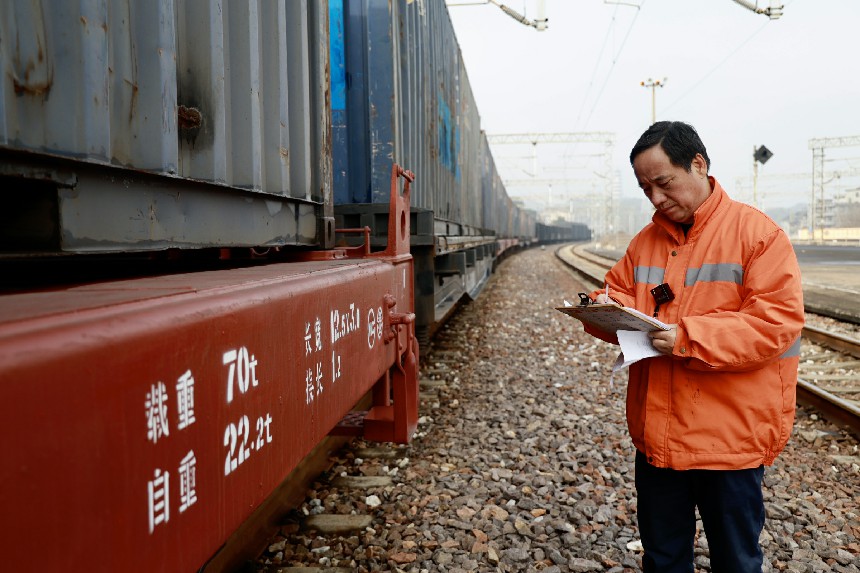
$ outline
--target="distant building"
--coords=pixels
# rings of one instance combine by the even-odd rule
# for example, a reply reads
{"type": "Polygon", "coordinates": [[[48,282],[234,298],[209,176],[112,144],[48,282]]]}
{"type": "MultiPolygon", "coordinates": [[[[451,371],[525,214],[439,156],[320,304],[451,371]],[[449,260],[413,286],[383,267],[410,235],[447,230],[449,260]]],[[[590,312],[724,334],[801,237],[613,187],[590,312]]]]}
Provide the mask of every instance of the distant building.
{"type": "Polygon", "coordinates": [[[860,227],[860,188],[857,188],[844,191],[834,197],[833,202],[834,211],[833,224],[836,227],[860,227]]]}
{"type": "Polygon", "coordinates": [[[650,222],[655,210],[650,203],[644,196],[631,198],[625,197],[620,199],[617,211],[617,222],[619,231],[630,235],[634,235],[650,222]]]}

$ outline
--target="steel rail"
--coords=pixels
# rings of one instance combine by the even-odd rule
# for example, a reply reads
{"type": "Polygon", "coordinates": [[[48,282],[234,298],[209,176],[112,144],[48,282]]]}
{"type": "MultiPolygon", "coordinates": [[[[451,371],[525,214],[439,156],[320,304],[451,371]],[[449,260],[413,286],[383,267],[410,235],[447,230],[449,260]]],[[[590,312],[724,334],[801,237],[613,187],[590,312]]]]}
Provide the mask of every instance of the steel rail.
{"type": "Polygon", "coordinates": [[[860,407],[855,403],[841,398],[805,380],[799,378],[797,382],[797,401],[802,404],[814,407],[824,415],[829,421],[848,427],[856,437],[860,437],[860,407]]]}
{"type": "Polygon", "coordinates": [[[803,335],[806,339],[823,345],[829,348],[860,358],[860,340],[840,333],[832,332],[810,325],[805,325],[803,331],[803,335]]]}
{"type": "MultiPolygon", "coordinates": [[[[797,388],[797,399],[800,403],[814,407],[823,413],[828,419],[848,427],[856,436],[860,437],[860,406],[857,402],[844,399],[819,387],[813,383],[799,378],[797,388]]],[[[860,340],[848,336],[840,333],[832,332],[811,325],[807,325],[803,327],[802,336],[809,341],[818,343],[831,349],[856,357],[860,357],[860,340]]]]}

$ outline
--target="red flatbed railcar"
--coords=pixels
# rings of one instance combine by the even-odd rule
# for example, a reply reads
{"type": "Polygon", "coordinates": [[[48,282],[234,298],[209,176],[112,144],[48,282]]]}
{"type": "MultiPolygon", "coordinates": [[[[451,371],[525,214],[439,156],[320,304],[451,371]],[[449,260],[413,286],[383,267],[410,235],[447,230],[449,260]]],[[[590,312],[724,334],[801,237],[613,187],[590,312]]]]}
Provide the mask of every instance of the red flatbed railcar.
{"type": "Polygon", "coordinates": [[[67,571],[190,571],[199,569],[316,445],[330,433],[361,398],[373,390],[374,405],[364,418],[364,434],[372,439],[407,442],[417,425],[417,344],[414,334],[412,257],[409,253],[408,183],[403,197],[397,193],[394,173],[388,249],[377,254],[361,248],[306,253],[302,260],[229,270],[221,270],[114,281],[0,296],[0,447],[4,457],[0,478],[3,559],[9,570],[56,569],[67,571]]]}

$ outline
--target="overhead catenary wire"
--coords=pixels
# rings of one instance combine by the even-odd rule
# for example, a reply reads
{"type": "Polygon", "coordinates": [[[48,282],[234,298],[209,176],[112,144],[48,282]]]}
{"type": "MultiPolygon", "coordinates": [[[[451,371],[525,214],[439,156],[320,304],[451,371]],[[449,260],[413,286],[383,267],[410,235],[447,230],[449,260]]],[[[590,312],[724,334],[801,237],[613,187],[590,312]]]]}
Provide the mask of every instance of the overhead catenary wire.
{"type": "Polygon", "coordinates": [[[602,60],[605,49],[615,24],[616,15],[618,11],[619,7],[617,4],[605,36],[599,53],[595,63],[589,83],[577,116],[576,121],[578,125],[582,116],[582,112],[586,104],[595,80],[600,63],[602,60]]]}
{"type": "Polygon", "coordinates": [[[634,16],[618,50],[613,57],[611,65],[609,70],[599,92],[598,92],[591,109],[582,127],[583,132],[586,129],[591,118],[610,79],[615,66],[624,48],[641,11],[645,4],[645,0],[643,0],[639,6],[635,16],[634,16]]]}
{"type": "MultiPolygon", "coordinates": [[[[772,20],[767,20],[748,37],[744,40],[722,60],[684,92],[676,99],[666,106],[660,108],[660,114],[662,115],[684,99],[727,62],[748,43],[766,28],[772,20]]],[[[791,4],[794,0],[792,0],[786,3],[786,7],[791,4]]],[[[738,0],[733,1],[740,3],[738,0]]]]}
{"type": "MultiPolygon", "coordinates": [[[[626,33],[618,50],[614,55],[609,70],[591,109],[586,119],[577,130],[580,131],[585,131],[611,75],[615,65],[619,58],[643,5],[645,4],[645,0],[638,4],[630,4],[622,2],[612,2],[616,5],[599,54],[595,64],[591,79],[577,116],[576,123],[579,127],[582,112],[585,107],[594,82],[597,76],[597,72],[603,57],[604,52],[615,25],[616,16],[620,5],[632,6],[637,8],[637,12],[626,33]]],[[[575,150],[578,144],[574,142],[573,149],[575,150]]],[[[608,4],[611,2],[604,2],[608,4]]]]}

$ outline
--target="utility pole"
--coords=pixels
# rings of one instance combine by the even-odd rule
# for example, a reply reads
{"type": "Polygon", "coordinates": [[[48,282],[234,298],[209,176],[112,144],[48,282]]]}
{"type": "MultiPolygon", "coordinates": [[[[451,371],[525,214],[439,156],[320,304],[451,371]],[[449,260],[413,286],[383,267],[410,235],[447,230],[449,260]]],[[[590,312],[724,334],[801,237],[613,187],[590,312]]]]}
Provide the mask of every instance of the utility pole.
{"type": "Polygon", "coordinates": [[[652,124],[656,123],[656,87],[662,87],[667,83],[667,78],[665,77],[661,80],[652,80],[652,78],[649,78],[645,81],[640,82],[641,87],[651,88],[652,94],[652,124]]]}

